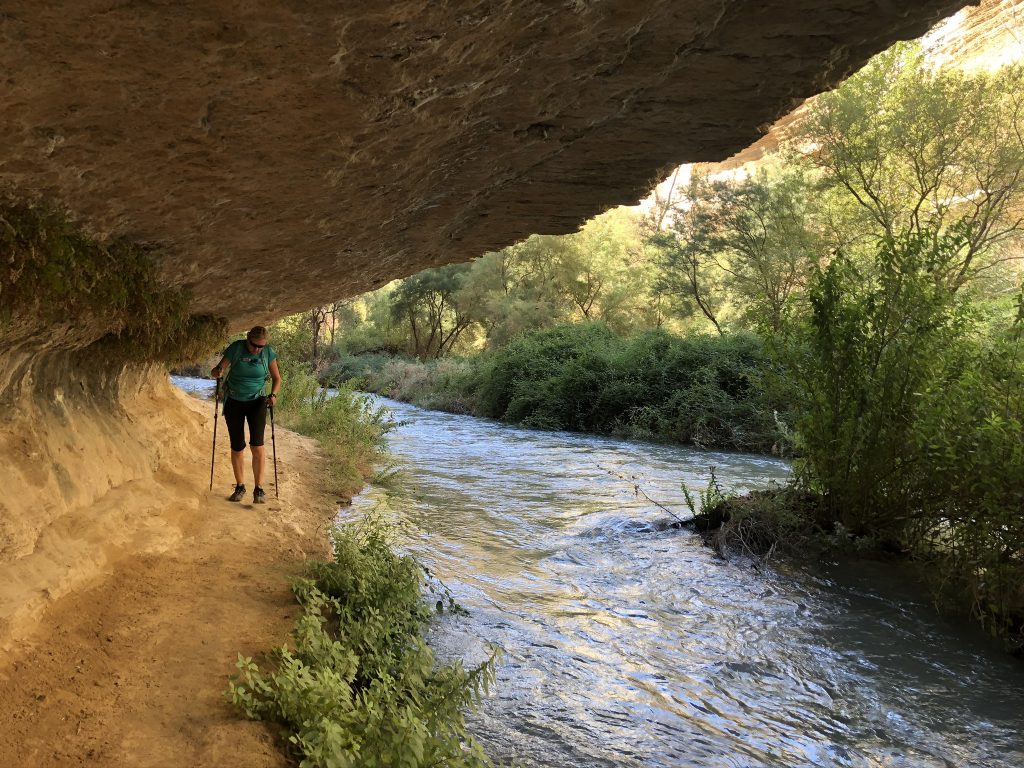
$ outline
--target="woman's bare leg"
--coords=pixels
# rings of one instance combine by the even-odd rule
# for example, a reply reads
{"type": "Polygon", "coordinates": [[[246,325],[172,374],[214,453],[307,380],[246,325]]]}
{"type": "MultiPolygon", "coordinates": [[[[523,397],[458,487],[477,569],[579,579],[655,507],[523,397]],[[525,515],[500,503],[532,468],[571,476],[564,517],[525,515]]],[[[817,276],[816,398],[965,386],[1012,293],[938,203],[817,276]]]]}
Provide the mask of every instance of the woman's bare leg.
{"type": "Polygon", "coordinates": [[[262,487],[262,480],[264,467],[265,453],[265,446],[250,446],[252,453],[252,465],[255,487],[262,487]]]}
{"type": "Polygon", "coordinates": [[[236,485],[244,484],[244,449],[241,451],[231,451],[231,461],[235,479],[236,485]]]}

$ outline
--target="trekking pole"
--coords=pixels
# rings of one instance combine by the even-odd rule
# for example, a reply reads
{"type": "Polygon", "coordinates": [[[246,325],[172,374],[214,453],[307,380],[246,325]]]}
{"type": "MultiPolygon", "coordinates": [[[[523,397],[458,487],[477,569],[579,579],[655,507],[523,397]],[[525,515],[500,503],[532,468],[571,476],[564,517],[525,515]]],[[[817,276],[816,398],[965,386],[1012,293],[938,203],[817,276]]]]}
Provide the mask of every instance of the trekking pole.
{"type": "Polygon", "coordinates": [[[213,491],[214,471],[218,417],[219,397],[219,389],[220,381],[219,377],[216,381],[215,392],[215,408],[214,421],[213,444],[211,462],[210,491],[213,491]]]}
{"type": "Polygon", "coordinates": [[[277,469],[276,444],[274,425],[274,408],[271,404],[269,408],[272,432],[272,447],[274,468],[275,484],[275,497],[279,498],[278,472],[277,469]]]}

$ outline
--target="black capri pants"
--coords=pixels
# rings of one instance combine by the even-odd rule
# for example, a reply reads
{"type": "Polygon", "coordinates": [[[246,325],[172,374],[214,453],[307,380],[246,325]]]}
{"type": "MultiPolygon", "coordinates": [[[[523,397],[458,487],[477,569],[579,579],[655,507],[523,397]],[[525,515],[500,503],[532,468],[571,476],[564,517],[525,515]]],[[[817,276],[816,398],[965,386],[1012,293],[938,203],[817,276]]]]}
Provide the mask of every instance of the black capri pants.
{"type": "Polygon", "coordinates": [[[267,414],[267,399],[262,396],[250,401],[239,401],[229,397],[225,399],[223,413],[228,429],[232,451],[243,451],[246,446],[244,427],[244,421],[248,422],[249,429],[250,445],[254,447],[264,446],[264,437],[267,414]]]}

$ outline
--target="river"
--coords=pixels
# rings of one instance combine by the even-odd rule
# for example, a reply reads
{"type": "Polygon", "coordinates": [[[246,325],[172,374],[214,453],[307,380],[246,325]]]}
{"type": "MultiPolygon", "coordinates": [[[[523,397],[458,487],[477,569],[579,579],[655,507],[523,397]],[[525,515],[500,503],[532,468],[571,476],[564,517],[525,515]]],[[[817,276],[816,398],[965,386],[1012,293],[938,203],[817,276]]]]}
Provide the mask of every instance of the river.
{"type": "Polygon", "coordinates": [[[470,614],[443,617],[430,639],[443,655],[478,662],[491,644],[502,649],[495,687],[470,720],[471,729],[498,764],[559,767],[640,766],[766,766],[1019,768],[1024,765],[1024,666],[1005,655],[967,622],[939,618],[919,586],[899,566],[826,564],[812,569],[756,568],[744,560],[722,561],[692,533],[670,527],[671,516],[635,492],[635,487],[684,516],[680,482],[703,489],[711,465],[724,488],[739,491],[785,480],[790,468],[773,458],[562,433],[539,432],[387,402],[401,425],[389,435],[390,450],[403,471],[398,490],[367,489],[344,515],[358,515],[381,503],[405,519],[405,545],[436,573],[470,614]]]}

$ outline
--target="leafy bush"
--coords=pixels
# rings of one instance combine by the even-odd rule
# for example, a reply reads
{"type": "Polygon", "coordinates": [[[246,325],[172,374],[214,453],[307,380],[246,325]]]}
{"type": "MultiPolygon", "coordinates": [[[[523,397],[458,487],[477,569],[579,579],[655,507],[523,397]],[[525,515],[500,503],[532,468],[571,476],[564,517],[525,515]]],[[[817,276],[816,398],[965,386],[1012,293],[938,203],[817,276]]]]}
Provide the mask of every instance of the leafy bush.
{"type": "Polygon", "coordinates": [[[917,477],[915,499],[920,513],[911,523],[910,541],[921,559],[934,560],[941,587],[966,604],[993,633],[1009,638],[1018,650],[1024,651],[1024,436],[1024,329],[1019,322],[1011,329],[963,351],[957,369],[924,391],[914,428],[914,451],[922,470],[917,477]]]}
{"type": "Polygon", "coordinates": [[[759,451],[788,450],[789,438],[785,424],[794,392],[784,371],[771,362],[757,337],[742,333],[722,338],[703,336],[682,338],[657,329],[631,338],[620,337],[602,323],[594,323],[567,325],[522,335],[504,348],[475,358],[421,362],[394,358],[359,382],[370,390],[424,407],[487,416],[534,428],[620,434],[633,437],[666,439],[700,446],[759,451]]]}
{"type": "Polygon", "coordinates": [[[1024,296],[1020,297],[1016,320],[1008,318],[1002,329],[986,336],[976,309],[943,277],[962,244],[959,231],[944,235],[910,235],[884,238],[872,269],[859,267],[841,255],[815,277],[811,287],[812,317],[790,347],[790,356],[804,395],[798,433],[803,455],[801,475],[810,488],[823,494],[831,522],[849,533],[897,546],[939,565],[932,569],[944,588],[965,595],[974,613],[995,631],[1024,648],[1024,433],[1024,351],[1021,347],[1024,296]]]}
{"type": "Polygon", "coordinates": [[[424,600],[424,570],[413,558],[395,554],[386,524],[371,516],[363,524],[338,527],[332,534],[334,562],[310,562],[308,578],[296,580],[292,588],[304,611],[293,632],[295,648],[278,647],[264,664],[240,655],[227,695],[248,717],[280,723],[289,732],[288,741],[301,758],[300,766],[335,768],[354,766],[444,766],[471,768],[488,764],[483,752],[466,731],[463,711],[475,703],[493,679],[492,660],[468,672],[458,662],[440,665],[422,635],[434,612],[424,600]]]}
{"type": "Polygon", "coordinates": [[[649,331],[632,338],[620,338],[599,322],[558,328],[523,335],[503,349],[481,359],[472,375],[476,406],[481,414],[529,426],[669,439],[700,446],[760,451],[770,450],[782,437],[776,421],[776,412],[789,413],[785,379],[768,358],[759,340],[752,335],[678,337],[660,330],[649,331]]]}
{"type": "Polygon", "coordinates": [[[473,413],[469,379],[473,370],[473,362],[449,358],[422,362],[394,357],[380,368],[379,372],[366,378],[365,383],[370,390],[389,397],[428,408],[456,413],[473,413]]]}
{"type": "Polygon", "coordinates": [[[320,376],[320,382],[325,386],[334,386],[340,384],[349,383],[357,389],[370,389],[370,383],[376,380],[385,366],[392,360],[393,356],[383,353],[369,353],[356,355],[337,349],[335,358],[327,367],[320,376]]]}
{"type": "Polygon", "coordinates": [[[809,290],[813,316],[793,348],[793,364],[805,396],[798,430],[810,481],[826,496],[843,525],[854,532],[875,533],[882,530],[898,536],[921,501],[916,496],[919,474],[927,471],[914,448],[914,428],[924,402],[924,393],[955,373],[958,341],[967,335],[971,320],[967,304],[936,276],[943,261],[957,251],[956,237],[907,236],[883,239],[872,269],[862,268],[841,254],[817,274],[809,290]]]}

